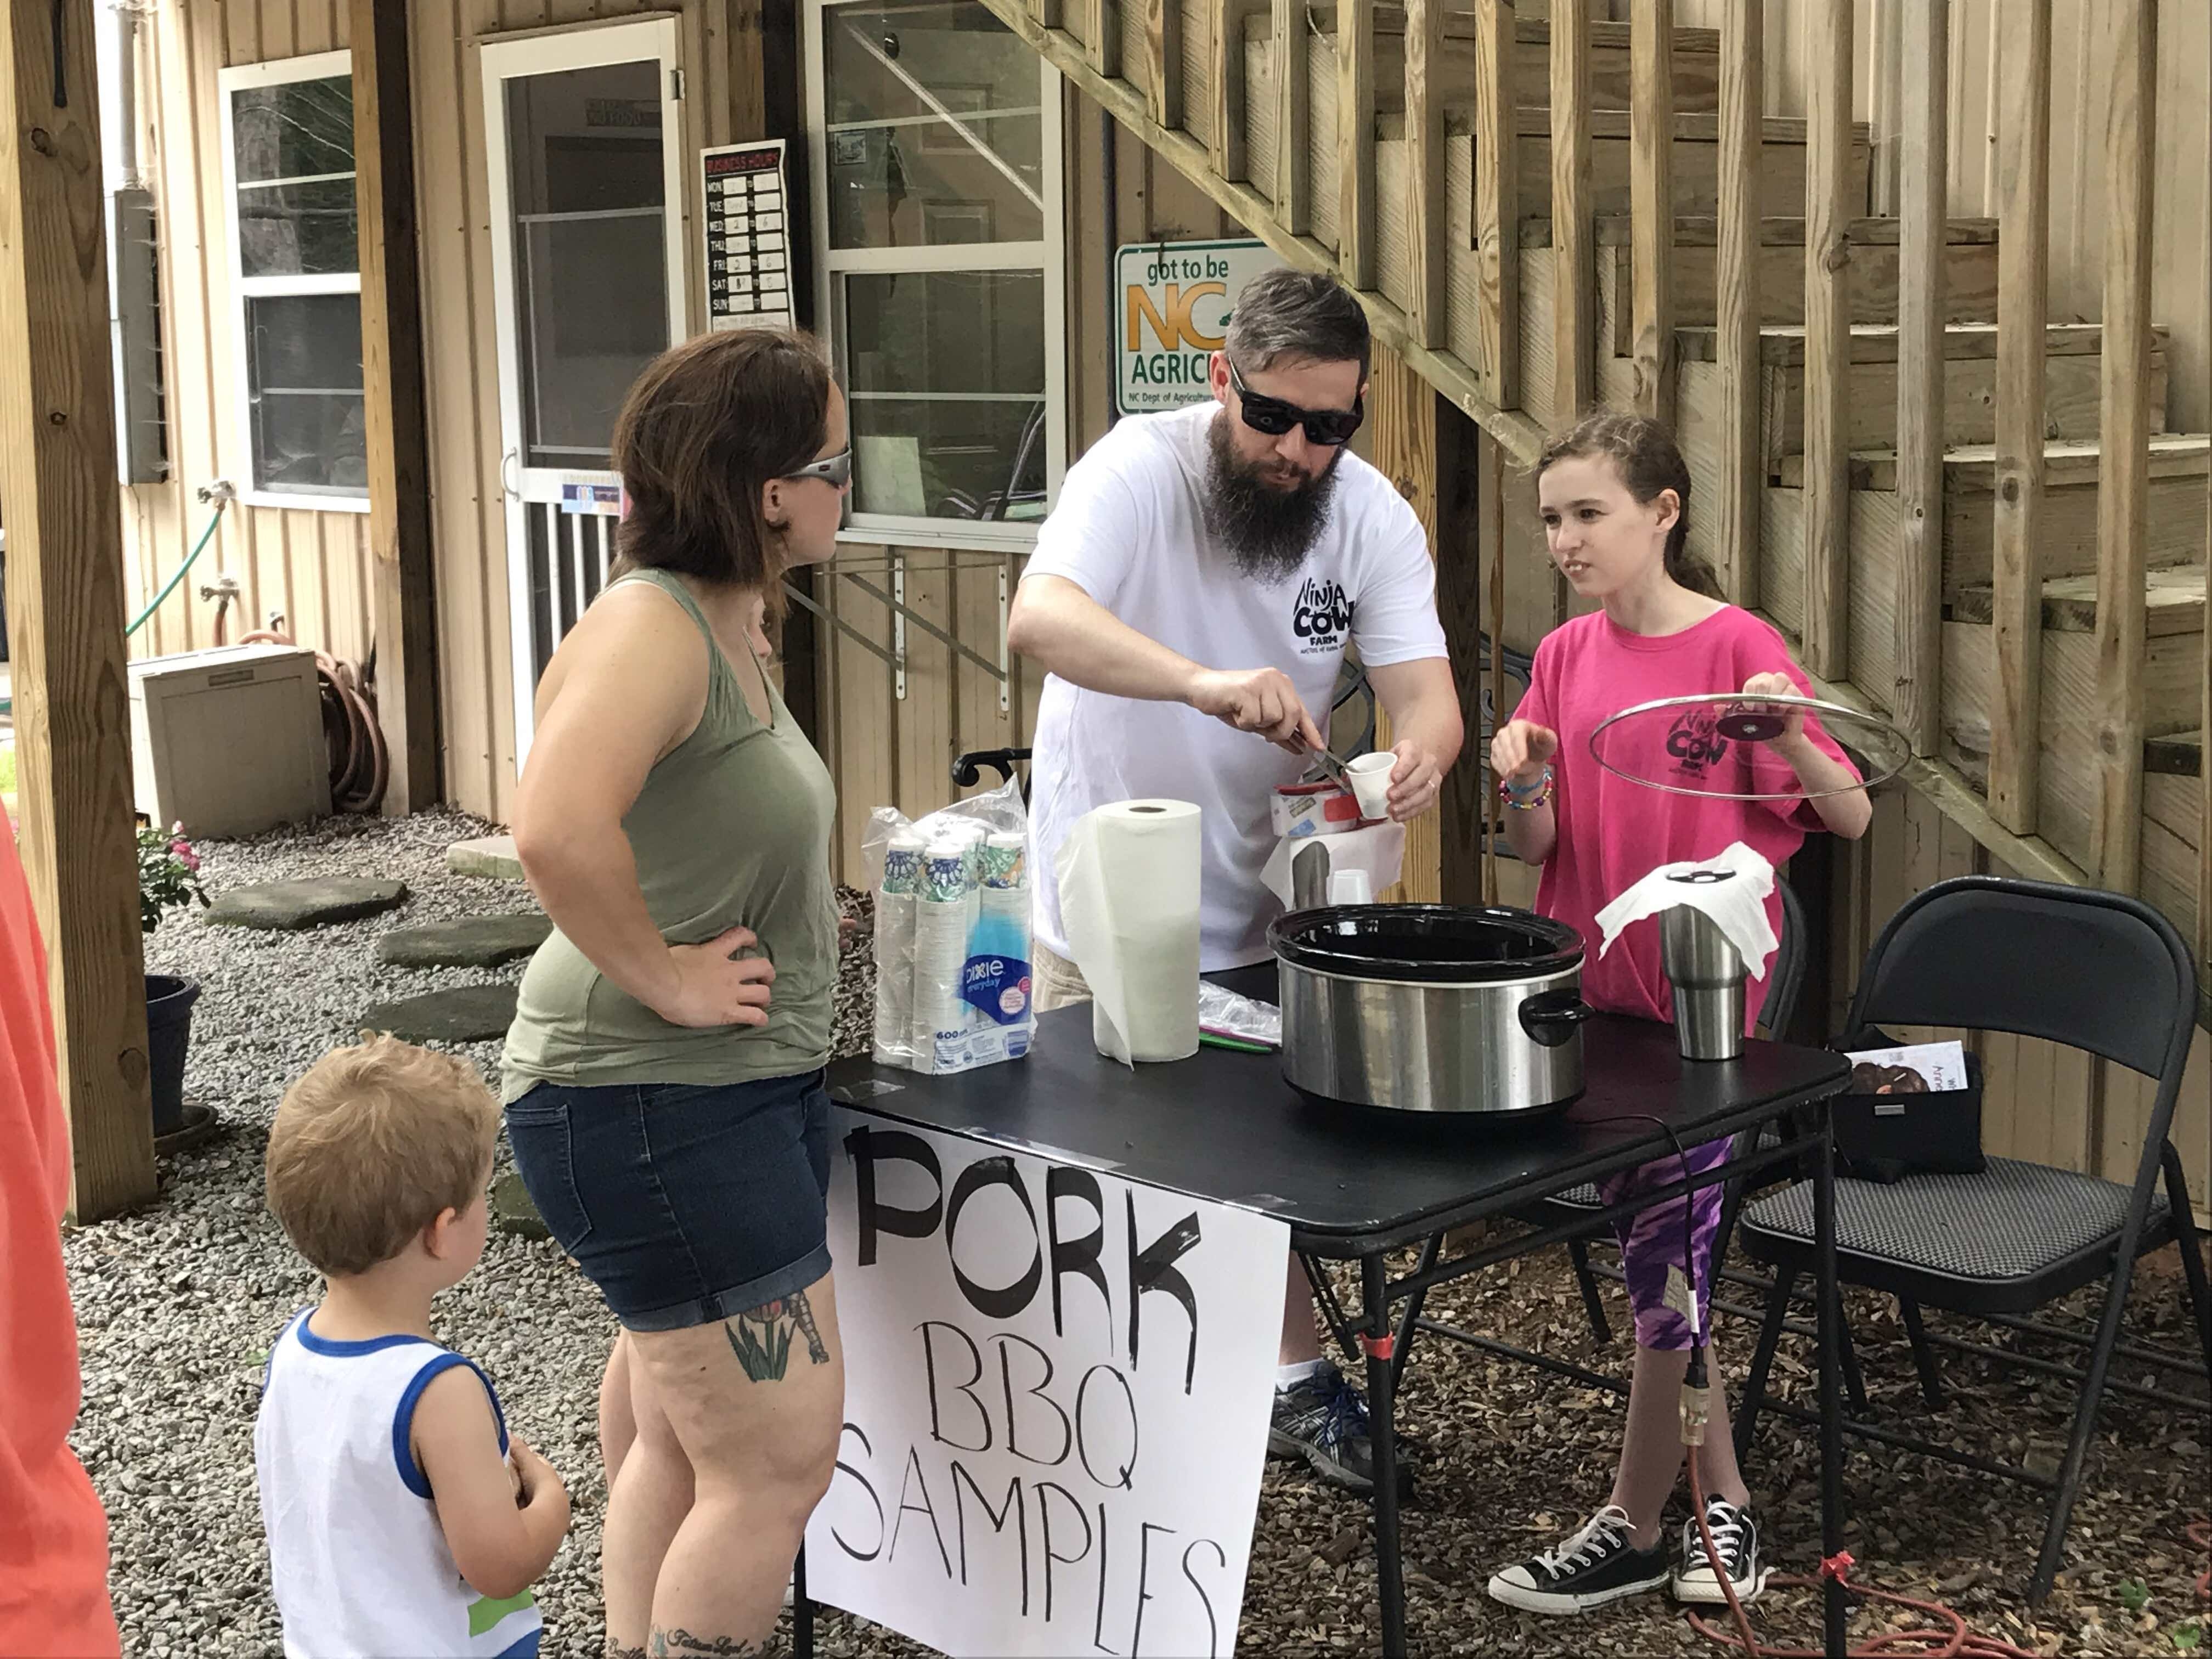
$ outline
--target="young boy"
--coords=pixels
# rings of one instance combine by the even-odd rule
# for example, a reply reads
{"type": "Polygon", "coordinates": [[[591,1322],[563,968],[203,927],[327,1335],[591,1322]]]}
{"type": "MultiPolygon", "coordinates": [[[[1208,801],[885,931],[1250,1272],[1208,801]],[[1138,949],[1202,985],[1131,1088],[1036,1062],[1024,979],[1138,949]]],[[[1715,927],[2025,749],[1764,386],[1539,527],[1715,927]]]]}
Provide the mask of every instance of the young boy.
{"type": "Polygon", "coordinates": [[[379,1036],[325,1054],[284,1097],[265,1155],[267,1202],[294,1245],[326,1279],[325,1298],[288,1324],[270,1353],[256,1431],[257,1477],[287,1656],[298,1659],[392,1655],[520,1659],[538,1654],[541,1617],[528,1589],[544,1571],[568,1531],[570,1500],[558,1474],[519,1437],[510,1440],[495,1392],[478,1367],[430,1340],[431,1301],[473,1268],[485,1247],[489,1182],[500,1114],[495,1100],[465,1062],[379,1036]]]}

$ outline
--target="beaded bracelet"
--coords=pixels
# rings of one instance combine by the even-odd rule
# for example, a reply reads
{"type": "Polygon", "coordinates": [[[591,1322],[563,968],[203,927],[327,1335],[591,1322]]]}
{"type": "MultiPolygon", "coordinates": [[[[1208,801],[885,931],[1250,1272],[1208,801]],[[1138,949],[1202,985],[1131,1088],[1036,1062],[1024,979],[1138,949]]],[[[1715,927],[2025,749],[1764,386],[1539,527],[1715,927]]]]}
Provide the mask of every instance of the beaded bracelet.
{"type": "Polygon", "coordinates": [[[1553,769],[1547,765],[1539,783],[1530,789],[1523,790],[1513,784],[1510,779],[1500,781],[1500,794],[1508,808],[1525,811],[1536,810],[1549,803],[1553,793],[1554,775],[1553,769]]]}

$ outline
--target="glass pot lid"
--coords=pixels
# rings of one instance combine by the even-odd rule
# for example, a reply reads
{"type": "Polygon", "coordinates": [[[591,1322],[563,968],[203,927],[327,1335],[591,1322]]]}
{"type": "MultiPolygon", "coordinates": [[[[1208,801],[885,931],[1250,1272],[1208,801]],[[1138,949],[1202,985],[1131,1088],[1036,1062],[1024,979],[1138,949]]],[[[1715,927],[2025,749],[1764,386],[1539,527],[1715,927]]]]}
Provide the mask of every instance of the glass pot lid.
{"type": "Polygon", "coordinates": [[[1604,769],[1632,783],[1666,793],[1743,801],[1802,801],[1881,783],[1897,775],[1912,757],[1907,737],[1878,715],[1799,695],[1747,697],[1739,691],[1664,698],[1636,705],[1613,715],[1590,733],[1590,754],[1604,769]],[[1861,782],[1822,789],[1808,788],[1778,745],[1795,732],[1803,733],[1824,748],[1840,748],[1859,775],[1861,782]]]}

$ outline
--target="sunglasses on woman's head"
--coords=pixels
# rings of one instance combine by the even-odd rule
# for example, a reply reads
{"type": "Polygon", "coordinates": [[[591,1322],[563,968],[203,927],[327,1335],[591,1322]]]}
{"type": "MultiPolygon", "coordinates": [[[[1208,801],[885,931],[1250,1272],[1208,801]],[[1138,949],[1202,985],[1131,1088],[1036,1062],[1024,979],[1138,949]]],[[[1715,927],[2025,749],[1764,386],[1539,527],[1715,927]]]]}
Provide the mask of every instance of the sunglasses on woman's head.
{"type": "Polygon", "coordinates": [[[1266,435],[1279,436],[1302,424],[1307,440],[1318,446],[1334,447],[1348,442],[1364,422],[1364,396],[1356,398],[1352,410],[1310,410],[1280,399],[1252,392],[1246,386],[1232,358],[1228,362],[1231,380],[1238,395],[1243,423],[1266,435]]]}
{"type": "Polygon", "coordinates": [[[817,478],[828,482],[836,488],[843,488],[850,480],[852,474],[852,452],[849,446],[839,453],[781,476],[787,480],[817,478]]]}

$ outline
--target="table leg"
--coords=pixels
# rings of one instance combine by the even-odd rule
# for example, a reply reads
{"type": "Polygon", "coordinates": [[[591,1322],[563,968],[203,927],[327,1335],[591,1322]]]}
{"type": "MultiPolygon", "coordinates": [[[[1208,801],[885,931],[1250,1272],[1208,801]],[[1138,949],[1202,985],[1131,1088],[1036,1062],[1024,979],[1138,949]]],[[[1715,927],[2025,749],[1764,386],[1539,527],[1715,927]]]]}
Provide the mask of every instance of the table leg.
{"type": "MultiPolygon", "coordinates": [[[[1844,1505],[1842,1490],[1841,1401],[1839,1386],[1841,1313],[1835,1233],[1836,1206],[1833,1146],[1831,1114],[1824,1103],[1814,1173],[1814,1219],[1817,1261],[1816,1279],[1822,1555],[1831,1560],[1843,1550],[1844,1505]]],[[[1839,1581],[1823,1574],[1825,1652],[1835,1659],[1846,1654],[1847,1598],[1839,1581]]]]}
{"type": "Polygon", "coordinates": [[[1395,1418],[1395,1364],[1383,1258],[1378,1255],[1362,1258],[1362,1274],[1369,1411],[1375,1486],[1376,1549],[1384,1659],[1403,1659],[1407,1652],[1395,1418]]]}
{"type": "Polygon", "coordinates": [[[807,1590],[805,1553],[803,1542],[793,1565],[792,1620],[793,1659],[812,1659],[814,1650],[813,1607],[807,1590]]]}

